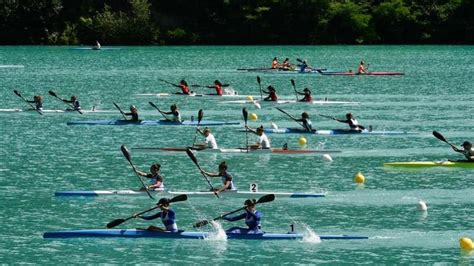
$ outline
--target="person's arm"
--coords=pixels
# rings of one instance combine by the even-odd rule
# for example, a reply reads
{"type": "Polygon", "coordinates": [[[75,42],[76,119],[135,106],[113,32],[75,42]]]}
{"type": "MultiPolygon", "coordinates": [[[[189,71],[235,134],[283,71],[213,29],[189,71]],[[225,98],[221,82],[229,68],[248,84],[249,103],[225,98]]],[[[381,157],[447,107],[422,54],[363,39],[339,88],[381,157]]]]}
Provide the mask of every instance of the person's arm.
{"type": "Polygon", "coordinates": [[[37,103],[33,100],[26,100],[26,102],[31,103],[37,103]]]}
{"type": "Polygon", "coordinates": [[[151,220],[161,217],[162,212],[158,212],[158,213],[152,215],[146,216],[139,215],[135,217],[138,217],[144,220],[151,220]]]}
{"type": "Polygon", "coordinates": [[[156,183],[149,186],[148,187],[149,191],[151,189],[160,188],[162,186],[162,182],[163,182],[162,178],[157,178],[156,182],[154,182],[156,183]]]}
{"type": "Polygon", "coordinates": [[[305,95],[305,93],[303,92],[296,91],[298,95],[305,95]]]}
{"type": "Polygon", "coordinates": [[[225,220],[233,222],[231,221],[237,221],[245,218],[246,217],[246,213],[245,212],[237,216],[229,217],[225,216],[221,217],[225,220]]]}
{"type": "Polygon", "coordinates": [[[463,153],[463,150],[460,149],[453,145],[452,148],[454,151],[461,153],[463,153]]]}
{"type": "Polygon", "coordinates": [[[334,120],[339,122],[349,124],[350,120],[343,120],[335,118],[334,119],[334,120]]]}
{"type": "Polygon", "coordinates": [[[229,187],[230,189],[231,184],[231,180],[226,180],[224,184],[221,188],[217,190],[218,193],[222,192],[228,189],[229,187]]]}
{"type": "Polygon", "coordinates": [[[215,173],[207,172],[203,170],[201,170],[201,173],[209,177],[219,177],[220,175],[219,173],[215,173]]]}

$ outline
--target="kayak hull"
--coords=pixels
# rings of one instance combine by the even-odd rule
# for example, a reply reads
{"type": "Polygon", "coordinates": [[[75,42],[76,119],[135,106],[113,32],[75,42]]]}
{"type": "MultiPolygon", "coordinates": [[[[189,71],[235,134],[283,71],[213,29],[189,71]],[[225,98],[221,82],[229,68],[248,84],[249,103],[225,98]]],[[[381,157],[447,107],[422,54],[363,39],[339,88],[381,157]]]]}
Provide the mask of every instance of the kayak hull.
{"type": "Polygon", "coordinates": [[[309,132],[301,128],[281,128],[277,129],[264,129],[264,133],[275,134],[304,134],[327,135],[329,136],[334,135],[401,135],[414,134],[404,131],[378,131],[374,130],[370,131],[366,130],[359,131],[357,130],[343,129],[321,130],[317,130],[309,132]]]}
{"type": "Polygon", "coordinates": [[[437,167],[453,167],[470,168],[474,168],[474,162],[458,161],[443,161],[437,162],[433,161],[431,162],[398,162],[384,163],[384,166],[393,167],[397,167],[416,168],[437,167]]]}
{"type": "Polygon", "coordinates": [[[267,101],[257,101],[239,100],[236,100],[232,101],[225,101],[221,103],[224,104],[252,104],[256,103],[263,104],[261,103],[278,104],[292,104],[299,103],[304,104],[325,105],[359,105],[360,103],[361,102],[341,101],[317,100],[316,100],[309,102],[302,102],[294,100],[289,100],[267,101]]]}
{"type": "MultiPolygon", "coordinates": [[[[201,94],[193,93],[189,94],[177,93],[139,93],[134,95],[139,96],[144,96],[165,97],[176,96],[195,97],[201,97],[222,98],[245,98],[249,96],[247,95],[241,95],[236,93],[232,94],[225,94],[225,90],[223,95],[211,94],[201,94]]],[[[253,96],[251,97],[257,97],[257,95],[253,96]]]]}
{"type": "MultiPolygon", "coordinates": [[[[160,125],[181,126],[197,126],[199,121],[188,121],[178,122],[163,120],[144,120],[136,122],[128,120],[84,120],[82,121],[73,121],[67,122],[67,125],[125,125],[156,126],[160,125]]],[[[204,126],[208,126],[231,125],[238,125],[241,123],[238,121],[220,121],[206,120],[202,120],[199,125],[204,126]]]]}
{"type": "MultiPolygon", "coordinates": [[[[42,109],[41,112],[44,113],[77,113],[77,111],[76,110],[64,109],[42,109]]],[[[10,109],[0,109],[0,113],[4,113],[21,112],[38,112],[34,109],[25,109],[14,108],[10,109]]],[[[116,111],[106,110],[94,110],[96,111],[90,110],[81,110],[83,109],[79,110],[83,113],[91,114],[92,113],[116,113],[116,111]]]]}
{"type": "MultiPolygon", "coordinates": [[[[199,153],[214,153],[237,154],[249,154],[247,153],[254,154],[322,154],[341,153],[341,150],[322,150],[300,149],[264,149],[248,150],[245,148],[221,148],[219,149],[213,149],[193,150],[199,153]]],[[[135,151],[150,152],[184,152],[188,148],[170,147],[165,147],[161,148],[131,148],[135,151]]]]}
{"type": "Polygon", "coordinates": [[[404,73],[400,72],[387,72],[385,71],[369,72],[362,74],[360,74],[352,72],[335,72],[323,71],[318,72],[322,75],[341,76],[397,76],[404,75],[404,73]]]}
{"type": "MultiPolygon", "coordinates": [[[[106,238],[110,237],[131,238],[162,238],[185,239],[202,239],[209,238],[213,234],[208,232],[191,232],[183,231],[174,233],[172,232],[160,232],[136,229],[91,229],[87,230],[75,230],[53,231],[44,233],[42,237],[47,239],[52,238],[74,238],[93,237],[106,238]]],[[[226,233],[228,239],[262,240],[302,240],[305,236],[300,233],[274,233],[252,234],[226,233]]],[[[344,235],[323,235],[319,236],[321,240],[356,240],[369,239],[365,236],[344,235]]]]}
{"type": "MultiPolygon", "coordinates": [[[[265,195],[272,194],[279,198],[316,198],[325,197],[326,193],[322,192],[321,193],[299,192],[272,192],[260,191],[256,192],[248,191],[227,191],[219,193],[220,198],[235,198],[256,197],[260,197],[265,195]]],[[[70,191],[59,191],[55,192],[55,196],[66,197],[86,197],[109,196],[147,196],[146,191],[134,190],[74,190],[70,191]]],[[[157,190],[149,192],[161,196],[173,196],[185,194],[190,198],[206,198],[215,197],[215,194],[211,191],[178,191],[157,190]]]]}

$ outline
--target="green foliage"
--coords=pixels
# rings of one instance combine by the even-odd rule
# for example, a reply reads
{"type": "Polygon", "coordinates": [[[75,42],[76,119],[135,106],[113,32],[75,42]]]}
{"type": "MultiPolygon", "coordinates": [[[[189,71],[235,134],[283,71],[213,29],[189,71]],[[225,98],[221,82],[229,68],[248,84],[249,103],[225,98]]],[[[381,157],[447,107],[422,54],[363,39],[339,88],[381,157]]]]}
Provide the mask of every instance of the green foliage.
{"type": "Polygon", "coordinates": [[[402,0],[392,0],[387,2],[382,3],[373,10],[371,24],[375,29],[379,39],[389,43],[410,43],[420,38],[418,30],[418,26],[416,23],[416,17],[411,12],[410,7],[405,6],[402,0]]]}

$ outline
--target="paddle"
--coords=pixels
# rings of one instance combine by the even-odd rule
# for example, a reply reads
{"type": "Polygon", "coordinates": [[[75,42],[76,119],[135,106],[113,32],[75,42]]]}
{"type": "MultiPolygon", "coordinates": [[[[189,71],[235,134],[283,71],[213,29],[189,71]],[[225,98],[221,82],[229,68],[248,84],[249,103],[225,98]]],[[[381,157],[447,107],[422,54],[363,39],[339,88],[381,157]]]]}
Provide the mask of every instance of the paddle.
{"type": "MultiPolygon", "coordinates": [[[[197,167],[200,171],[203,171],[199,165],[197,159],[192,151],[188,148],[187,147],[186,152],[187,154],[197,167]]],[[[203,176],[214,193],[217,198],[220,198],[218,194],[213,186],[210,182],[206,175],[205,174],[201,172],[202,176],[203,176]]]]}
{"type": "MultiPolygon", "coordinates": [[[[233,211],[219,216],[211,220],[204,220],[200,221],[193,225],[194,228],[197,228],[208,224],[212,221],[215,221],[221,219],[226,216],[240,211],[245,209],[248,206],[245,206],[233,211]]],[[[275,199],[275,195],[273,194],[267,194],[258,199],[259,200],[255,203],[258,204],[274,201],[273,200],[275,199]]]]}
{"type": "Polygon", "coordinates": [[[246,109],[247,108],[243,108],[242,110],[244,121],[246,132],[245,130],[246,134],[246,143],[247,153],[249,152],[248,137],[247,121],[248,119],[248,113],[246,109]]]}
{"type": "Polygon", "coordinates": [[[66,102],[64,102],[64,100],[56,95],[56,93],[52,91],[49,91],[49,94],[54,97],[56,98],[70,107],[75,111],[76,111],[81,114],[84,114],[78,109],[74,108],[74,106],[73,105],[66,102]]]}
{"type": "Polygon", "coordinates": [[[167,121],[169,121],[171,120],[167,118],[163,113],[154,103],[150,101],[149,104],[157,110],[167,121]]]}
{"type": "Polygon", "coordinates": [[[124,118],[126,121],[127,119],[125,114],[118,105],[114,102],[113,101],[114,106],[118,109],[124,118]]]}
{"type": "Polygon", "coordinates": [[[18,96],[30,106],[30,107],[41,115],[43,115],[43,113],[39,110],[38,110],[21,95],[19,91],[15,90],[14,89],[14,93],[18,96]]]}
{"type": "Polygon", "coordinates": [[[194,147],[197,136],[198,130],[199,130],[199,126],[203,117],[203,111],[201,108],[198,112],[198,123],[196,129],[194,138],[193,142],[192,147],[194,147]]]}
{"type": "Polygon", "coordinates": [[[445,137],[440,133],[436,131],[433,131],[432,134],[438,139],[446,143],[452,147],[455,148],[456,146],[447,141],[445,137]]]}
{"type": "Polygon", "coordinates": [[[295,85],[296,87],[295,80],[293,79],[291,79],[291,83],[295,93],[297,103],[299,101],[298,98],[296,89],[295,85]]]}
{"type": "Polygon", "coordinates": [[[162,79],[158,79],[158,80],[171,85],[172,85],[176,87],[180,87],[178,86],[177,85],[170,82],[162,79]]]}
{"type": "MultiPolygon", "coordinates": [[[[115,227],[125,222],[126,221],[139,216],[140,215],[158,208],[162,206],[160,205],[158,205],[146,210],[124,219],[117,219],[110,222],[105,226],[110,229],[111,228],[115,227]]],[[[179,195],[174,197],[169,200],[169,203],[184,201],[188,200],[187,199],[187,195],[183,194],[184,195],[179,195]]]]}
{"type": "Polygon", "coordinates": [[[337,119],[331,116],[324,115],[320,114],[317,114],[322,117],[327,118],[334,120],[335,120],[337,119]]]}
{"type": "Polygon", "coordinates": [[[263,95],[262,91],[261,80],[259,76],[257,76],[257,83],[258,81],[261,97],[261,101],[263,101],[263,95]]]}
{"type": "Polygon", "coordinates": [[[290,118],[296,122],[304,128],[306,129],[306,127],[295,118],[291,115],[285,111],[278,107],[275,107],[276,109],[290,117],[290,118]]]}
{"type": "Polygon", "coordinates": [[[131,160],[131,156],[129,151],[128,150],[125,146],[126,145],[122,145],[121,148],[121,150],[123,154],[126,159],[130,164],[131,165],[133,170],[137,176],[139,180],[145,189],[145,190],[150,198],[153,199],[155,199],[151,195],[147,187],[143,182],[143,181],[138,173],[136,168],[132,162],[131,160]]]}

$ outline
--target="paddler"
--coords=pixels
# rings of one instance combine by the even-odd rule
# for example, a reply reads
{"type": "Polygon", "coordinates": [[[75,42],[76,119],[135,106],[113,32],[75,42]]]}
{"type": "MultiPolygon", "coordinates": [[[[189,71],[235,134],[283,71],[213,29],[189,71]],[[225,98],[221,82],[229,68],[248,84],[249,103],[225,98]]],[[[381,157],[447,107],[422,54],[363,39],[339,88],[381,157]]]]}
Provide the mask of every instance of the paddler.
{"type": "Polygon", "coordinates": [[[37,95],[36,94],[30,102],[30,100],[26,100],[26,102],[30,103],[34,103],[35,104],[35,108],[37,111],[41,111],[43,106],[42,101],[42,96],[37,95]]]}
{"type": "Polygon", "coordinates": [[[284,70],[291,70],[292,68],[291,64],[289,60],[289,58],[286,58],[282,64],[280,68],[284,70]]]}
{"type": "Polygon", "coordinates": [[[225,231],[228,233],[253,234],[259,234],[263,233],[261,229],[261,220],[263,215],[260,211],[256,210],[256,205],[257,201],[254,199],[248,199],[244,201],[245,208],[245,212],[239,215],[235,216],[223,216],[222,218],[227,221],[231,221],[231,222],[240,220],[245,219],[245,223],[248,228],[234,227],[230,228],[225,231]]]}
{"type": "Polygon", "coordinates": [[[96,40],[96,45],[91,48],[94,50],[100,50],[101,48],[101,46],[99,42],[97,41],[96,40]]]}
{"type": "Polygon", "coordinates": [[[216,188],[215,192],[219,193],[228,190],[236,190],[236,187],[234,186],[232,174],[231,176],[227,171],[228,167],[225,161],[224,161],[219,164],[218,168],[218,172],[216,173],[207,172],[201,169],[201,173],[209,177],[221,177],[223,185],[222,187],[218,188],[216,188]]]}
{"type": "Polygon", "coordinates": [[[463,149],[460,149],[454,146],[452,146],[453,150],[460,153],[464,155],[467,161],[472,162],[474,162],[474,149],[472,145],[469,141],[464,141],[462,145],[463,149]]]}
{"type": "Polygon", "coordinates": [[[360,131],[365,129],[365,127],[361,125],[360,126],[357,120],[352,114],[353,113],[348,113],[346,114],[346,118],[345,120],[333,118],[335,120],[342,123],[345,123],[349,125],[351,130],[356,130],[360,131]]]}
{"type": "Polygon", "coordinates": [[[162,114],[171,115],[172,115],[172,118],[168,120],[175,122],[182,122],[180,113],[178,108],[176,104],[174,104],[170,106],[170,112],[162,112],[162,114]]]}
{"type": "Polygon", "coordinates": [[[216,95],[222,96],[223,94],[223,87],[222,83],[218,80],[215,80],[214,82],[214,86],[206,86],[204,87],[211,88],[212,88],[216,90],[216,95]]]}
{"type": "Polygon", "coordinates": [[[267,87],[268,92],[262,89],[262,93],[263,92],[269,95],[267,97],[262,100],[267,101],[277,101],[278,99],[278,97],[276,93],[276,89],[272,86],[271,85],[267,87]]]}
{"type": "Polygon", "coordinates": [[[168,84],[170,84],[176,87],[181,89],[181,92],[177,92],[176,94],[185,94],[189,95],[191,93],[190,88],[186,81],[184,79],[182,80],[181,80],[179,84],[173,84],[168,82],[168,84]]]}
{"type": "Polygon", "coordinates": [[[170,203],[168,198],[162,198],[158,201],[157,205],[158,205],[161,211],[155,214],[148,216],[146,216],[135,214],[134,217],[138,217],[145,220],[152,220],[158,218],[160,218],[162,222],[165,227],[165,229],[164,229],[151,225],[146,229],[150,231],[169,232],[178,232],[178,228],[175,219],[176,221],[176,215],[174,211],[170,208],[169,209],[170,203]]]}
{"type": "Polygon", "coordinates": [[[194,145],[194,148],[199,150],[206,149],[218,149],[217,143],[213,134],[212,134],[210,129],[206,127],[204,130],[198,129],[198,132],[205,137],[204,141],[203,143],[199,143],[194,145]]]}
{"type": "Polygon", "coordinates": [[[304,92],[298,92],[297,90],[297,94],[302,95],[304,95],[304,98],[298,101],[303,102],[312,102],[312,98],[311,94],[312,94],[311,90],[308,88],[306,88],[302,91],[304,92]]]}
{"type": "Polygon", "coordinates": [[[278,69],[280,66],[279,62],[277,58],[278,57],[274,57],[274,60],[273,58],[271,68],[274,69],[278,69]]]}
{"type": "Polygon", "coordinates": [[[300,62],[302,63],[298,65],[300,68],[299,72],[302,73],[304,73],[306,70],[306,68],[310,68],[306,61],[307,60],[303,60],[303,62],[300,62]]]}
{"type": "Polygon", "coordinates": [[[246,125],[246,129],[255,134],[258,136],[258,139],[256,144],[249,145],[249,148],[253,150],[260,149],[270,149],[270,142],[268,138],[264,132],[263,126],[258,127],[255,131],[251,128],[247,126],[246,125]]]}
{"type": "MultiPolygon", "coordinates": [[[[150,179],[150,185],[146,187],[149,190],[153,190],[157,189],[161,190],[164,189],[163,177],[160,174],[160,170],[161,166],[159,163],[155,163],[150,166],[150,173],[143,172],[141,171],[137,171],[138,175],[145,177],[149,179],[150,179]]],[[[142,188],[143,191],[146,188],[142,188]]]]}
{"type": "Polygon", "coordinates": [[[363,62],[362,59],[358,67],[358,71],[357,74],[365,74],[366,72],[364,60],[363,62]]]}
{"type": "Polygon", "coordinates": [[[140,121],[139,118],[138,113],[138,109],[133,105],[131,105],[130,108],[130,112],[128,113],[124,113],[124,115],[129,116],[131,116],[131,119],[128,121],[136,122],[140,121]]]}
{"type": "Polygon", "coordinates": [[[301,122],[304,128],[307,132],[312,132],[313,130],[312,126],[312,122],[311,121],[308,113],[307,112],[303,112],[300,119],[295,119],[296,122],[301,122]]]}
{"type": "Polygon", "coordinates": [[[76,96],[71,96],[70,100],[62,99],[63,102],[72,104],[73,107],[75,111],[81,110],[81,107],[79,101],[78,101],[76,96]]]}

